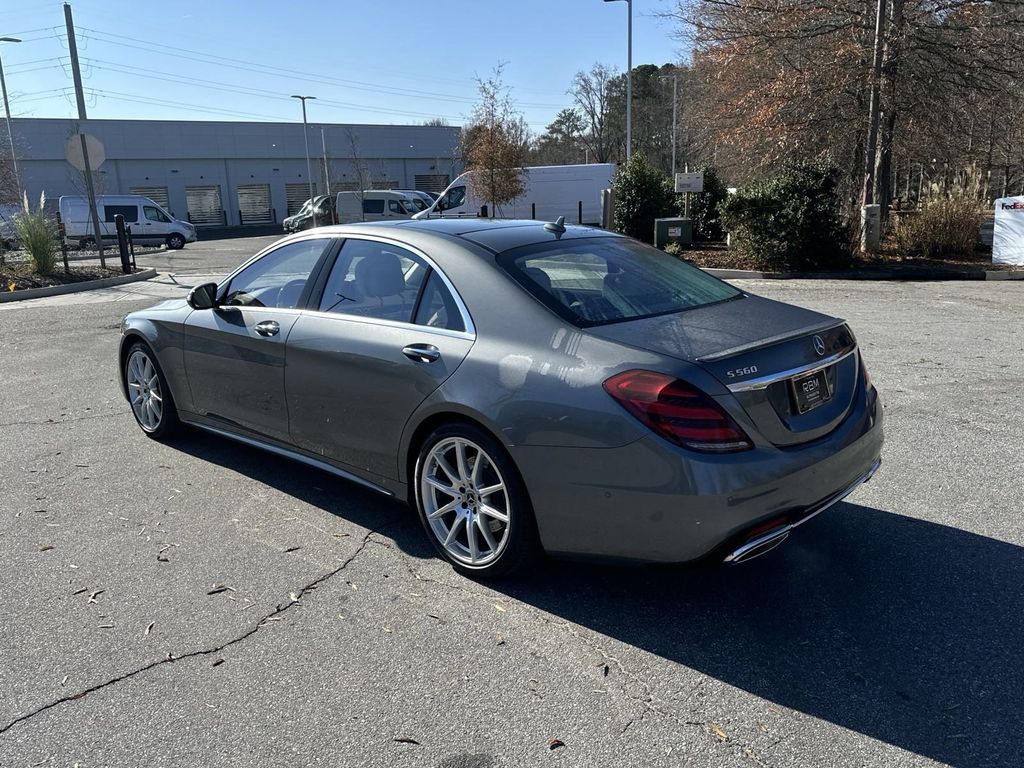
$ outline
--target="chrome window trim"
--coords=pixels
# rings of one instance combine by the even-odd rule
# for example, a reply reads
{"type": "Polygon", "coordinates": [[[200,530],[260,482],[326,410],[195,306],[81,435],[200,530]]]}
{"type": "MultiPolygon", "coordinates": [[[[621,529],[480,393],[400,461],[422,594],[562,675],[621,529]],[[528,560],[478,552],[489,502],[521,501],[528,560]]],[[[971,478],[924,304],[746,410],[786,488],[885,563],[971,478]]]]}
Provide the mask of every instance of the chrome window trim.
{"type": "Polygon", "coordinates": [[[404,329],[414,332],[462,339],[475,342],[476,336],[475,332],[458,331],[442,328],[422,325],[369,316],[357,315],[335,312],[327,312],[316,310],[305,310],[301,313],[306,316],[344,321],[352,321],[372,325],[376,325],[404,329]]]}
{"type": "Polygon", "coordinates": [[[429,268],[439,276],[455,302],[463,321],[465,331],[455,331],[410,323],[339,312],[325,312],[310,310],[308,314],[324,315],[413,329],[435,332],[444,332],[439,335],[450,335],[460,338],[476,339],[476,329],[471,316],[462,298],[444,271],[437,265],[436,261],[419,249],[402,241],[371,234],[345,234],[337,233],[334,238],[342,240],[368,240],[387,244],[402,248],[412,253],[425,262],[429,268]]]}
{"type": "Polygon", "coordinates": [[[801,375],[813,373],[838,363],[848,357],[857,353],[858,348],[854,346],[849,349],[812,363],[742,382],[733,383],[726,385],[730,392],[735,393],[765,389],[772,384],[801,375]]]}

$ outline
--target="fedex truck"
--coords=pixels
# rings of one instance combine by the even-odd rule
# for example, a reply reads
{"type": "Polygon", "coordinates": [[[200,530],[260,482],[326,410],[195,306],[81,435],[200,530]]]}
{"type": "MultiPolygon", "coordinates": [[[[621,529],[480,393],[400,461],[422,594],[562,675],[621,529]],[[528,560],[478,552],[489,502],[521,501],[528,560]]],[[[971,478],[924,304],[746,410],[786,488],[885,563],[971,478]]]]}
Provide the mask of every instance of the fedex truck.
{"type": "Polygon", "coordinates": [[[479,192],[473,183],[473,175],[480,171],[469,171],[457,177],[428,209],[417,214],[412,218],[463,217],[485,216],[502,219],[534,219],[552,221],[563,215],[566,221],[597,225],[601,223],[601,191],[610,187],[615,168],[615,164],[581,164],[577,165],[527,167],[522,172],[523,193],[511,202],[496,206],[491,210],[487,202],[479,198],[479,192]]]}

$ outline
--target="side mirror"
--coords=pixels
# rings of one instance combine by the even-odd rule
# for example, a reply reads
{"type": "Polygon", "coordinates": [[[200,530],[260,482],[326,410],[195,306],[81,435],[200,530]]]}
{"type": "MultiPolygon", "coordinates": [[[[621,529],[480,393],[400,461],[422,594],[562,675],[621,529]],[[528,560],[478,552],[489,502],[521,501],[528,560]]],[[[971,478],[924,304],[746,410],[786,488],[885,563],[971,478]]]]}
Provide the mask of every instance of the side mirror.
{"type": "Polygon", "coordinates": [[[216,306],[217,284],[212,282],[195,286],[189,293],[187,297],[187,302],[189,306],[196,310],[211,309],[216,306]]]}

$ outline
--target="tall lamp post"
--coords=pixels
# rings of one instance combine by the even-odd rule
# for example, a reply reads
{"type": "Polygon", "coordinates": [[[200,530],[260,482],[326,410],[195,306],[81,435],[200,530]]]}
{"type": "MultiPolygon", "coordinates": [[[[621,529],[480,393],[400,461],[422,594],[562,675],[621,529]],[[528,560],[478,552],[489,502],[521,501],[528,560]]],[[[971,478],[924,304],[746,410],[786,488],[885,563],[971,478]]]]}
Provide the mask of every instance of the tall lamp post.
{"type": "MultiPolygon", "coordinates": [[[[631,141],[632,133],[632,0],[624,0],[627,4],[627,84],[626,111],[626,159],[628,163],[631,156],[632,140],[631,141]]],[[[620,0],[603,0],[606,2],[616,2],[620,0]]]]}
{"type": "Polygon", "coordinates": [[[315,227],[316,221],[316,216],[314,203],[315,199],[313,179],[312,180],[308,139],[306,108],[306,100],[315,100],[315,96],[292,95],[291,98],[299,99],[302,103],[302,112],[305,148],[305,155],[307,170],[307,178],[309,185],[310,202],[312,219],[315,227]]]}
{"type": "MultiPolygon", "coordinates": [[[[11,116],[6,85],[3,72],[2,59],[0,59],[0,90],[2,90],[3,101],[5,110],[7,130],[8,134],[12,161],[15,178],[19,193],[21,190],[21,184],[18,170],[11,123],[11,116]]],[[[13,37],[0,37],[0,43],[21,43],[21,39],[13,37]]]]}

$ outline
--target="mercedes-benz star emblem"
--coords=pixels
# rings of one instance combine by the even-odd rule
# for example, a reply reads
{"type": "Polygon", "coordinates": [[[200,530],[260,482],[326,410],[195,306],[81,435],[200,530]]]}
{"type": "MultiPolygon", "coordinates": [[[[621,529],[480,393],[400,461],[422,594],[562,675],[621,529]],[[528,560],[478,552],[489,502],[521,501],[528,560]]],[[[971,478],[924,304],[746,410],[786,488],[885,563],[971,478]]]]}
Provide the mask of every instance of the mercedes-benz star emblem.
{"type": "Polygon", "coordinates": [[[821,336],[815,335],[812,340],[813,345],[814,349],[818,356],[823,356],[826,350],[825,343],[821,336]]]}

